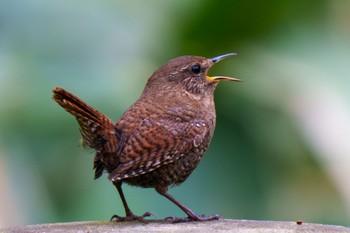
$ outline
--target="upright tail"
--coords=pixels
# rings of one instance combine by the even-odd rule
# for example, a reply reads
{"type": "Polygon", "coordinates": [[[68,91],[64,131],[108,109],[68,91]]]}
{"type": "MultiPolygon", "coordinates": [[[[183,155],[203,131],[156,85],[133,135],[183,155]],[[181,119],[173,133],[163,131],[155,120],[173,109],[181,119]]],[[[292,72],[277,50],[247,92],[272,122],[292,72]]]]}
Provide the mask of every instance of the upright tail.
{"type": "Polygon", "coordinates": [[[95,149],[97,152],[95,158],[94,164],[95,172],[95,178],[101,176],[104,168],[103,163],[103,156],[107,154],[115,154],[117,151],[117,146],[119,142],[118,134],[116,132],[113,121],[109,118],[93,108],[77,97],[64,89],[59,87],[55,87],[53,91],[53,100],[57,102],[61,106],[68,112],[75,116],[80,126],[81,132],[83,139],[84,144],[90,147],[95,149]]]}

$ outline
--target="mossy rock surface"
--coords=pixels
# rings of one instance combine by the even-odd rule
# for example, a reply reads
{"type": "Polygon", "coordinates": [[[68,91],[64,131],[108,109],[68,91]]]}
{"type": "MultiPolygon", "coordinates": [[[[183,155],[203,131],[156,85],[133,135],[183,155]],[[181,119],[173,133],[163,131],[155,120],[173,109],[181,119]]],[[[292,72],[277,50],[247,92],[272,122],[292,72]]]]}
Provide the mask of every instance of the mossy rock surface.
{"type": "Polygon", "coordinates": [[[238,220],[232,220],[226,219],[222,220],[205,222],[198,222],[180,223],[174,224],[162,221],[150,221],[146,224],[138,222],[81,222],[59,223],[47,224],[31,225],[17,226],[8,228],[0,229],[0,232],[21,232],[32,233],[43,232],[47,233],[51,232],[64,233],[81,233],[104,232],[153,232],[176,233],[211,232],[211,233],[220,232],[251,233],[265,233],[269,232],[284,233],[296,233],[316,232],[321,233],[325,232],[330,233],[336,233],[345,232],[350,233],[350,228],[339,226],[306,223],[300,222],[264,221],[238,220]]]}

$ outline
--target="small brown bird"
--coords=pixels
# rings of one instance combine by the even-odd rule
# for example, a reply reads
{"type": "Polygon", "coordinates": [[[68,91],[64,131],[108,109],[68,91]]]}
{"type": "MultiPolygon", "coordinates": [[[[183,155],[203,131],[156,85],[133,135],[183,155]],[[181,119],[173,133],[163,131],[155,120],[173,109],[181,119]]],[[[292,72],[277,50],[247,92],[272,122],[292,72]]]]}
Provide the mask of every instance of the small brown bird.
{"type": "Polygon", "coordinates": [[[172,217],[167,219],[174,222],[219,220],[219,215],[210,216],[198,215],[172,197],[167,191],[169,186],[178,185],[186,180],[199,163],[207,148],[213,135],[216,119],[213,93],[220,80],[235,81],[240,81],[239,79],[220,76],[211,77],[206,74],[211,66],[222,59],[236,54],[230,53],[209,59],[198,56],[183,56],[173,59],[162,66],[151,75],[140,98],[121,116],[120,120],[115,123],[109,118],[88,105],[76,96],[57,86],[53,91],[53,99],[68,112],[75,116],[80,126],[84,144],[96,150],[94,161],[95,179],[99,178],[105,170],[109,173],[108,177],[116,187],[123,203],[126,213],[125,217],[115,215],[111,218],[120,221],[128,221],[135,220],[142,221],[152,213],[147,212],[141,216],[134,215],[128,206],[122,190],[122,183],[126,182],[130,185],[146,188],[152,187],[160,194],[164,196],[180,208],[187,214],[187,218],[178,218],[172,217]]]}

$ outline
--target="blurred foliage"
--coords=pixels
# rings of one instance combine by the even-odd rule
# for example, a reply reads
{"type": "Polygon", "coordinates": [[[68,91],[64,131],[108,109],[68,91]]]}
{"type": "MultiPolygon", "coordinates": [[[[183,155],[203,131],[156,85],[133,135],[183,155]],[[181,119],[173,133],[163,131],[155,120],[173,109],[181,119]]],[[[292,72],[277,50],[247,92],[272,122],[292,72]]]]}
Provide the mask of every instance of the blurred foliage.
{"type": "MultiPolygon", "coordinates": [[[[221,83],[216,91],[217,127],[211,146],[200,165],[186,183],[169,191],[178,199],[198,213],[214,214],[221,213],[225,218],[303,221],[333,224],[348,224],[350,219],[350,186],[343,178],[349,175],[350,161],[346,155],[340,159],[335,154],[349,155],[350,150],[339,151],[339,147],[330,147],[331,153],[325,153],[326,145],[318,143],[338,138],[337,131],[324,131],[318,125],[332,129],[339,120],[342,135],[349,135],[349,119],[343,121],[328,107],[337,106],[347,115],[350,110],[348,89],[349,85],[350,32],[349,27],[350,4],[345,1],[284,1],[270,0],[262,2],[249,0],[196,1],[82,1],[2,0],[0,4],[0,219],[0,226],[49,222],[108,219],[114,214],[123,214],[122,204],[115,189],[105,177],[93,181],[92,160],[93,152],[80,147],[78,126],[74,119],[51,100],[51,90],[56,84],[71,91],[99,110],[115,120],[138,98],[147,79],[157,67],[174,57],[189,54],[209,57],[231,52],[238,52],[239,56],[223,61],[209,72],[241,78],[244,83],[221,83]],[[328,121],[325,113],[333,113],[335,122],[328,121]],[[312,109],[321,113],[314,115],[307,121],[312,109]]],[[[184,214],[152,189],[138,189],[125,186],[126,197],[134,213],[155,212],[158,218],[184,214]]]]}

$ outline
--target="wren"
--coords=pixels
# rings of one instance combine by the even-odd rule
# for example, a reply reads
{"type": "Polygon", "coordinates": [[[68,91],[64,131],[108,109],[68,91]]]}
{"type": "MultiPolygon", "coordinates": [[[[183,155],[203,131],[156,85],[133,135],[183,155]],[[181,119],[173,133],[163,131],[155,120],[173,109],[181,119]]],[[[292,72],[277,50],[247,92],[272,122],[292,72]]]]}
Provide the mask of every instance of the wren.
{"type": "Polygon", "coordinates": [[[119,221],[128,221],[137,220],[143,222],[144,218],[152,215],[149,211],[141,216],[135,215],[128,206],[122,190],[122,183],[145,188],[153,188],[176,205],[186,213],[187,217],[183,218],[171,217],[166,218],[171,222],[204,221],[220,219],[221,215],[208,216],[198,215],[178,201],[167,192],[169,186],[178,185],[185,181],[196,167],[203,156],[212,138],[215,127],[216,119],[214,100],[214,91],[220,80],[231,81],[240,81],[239,79],[221,76],[209,77],[207,72],[215,63],[227,57],[236,55],[234,52],[208,59],[198,56],[182,56],[171,60],[162,66],[151,75],[140,97],[121,117],[116,123],[106,116],[93,108],[74,95],[60,87],[56,87],[53,91],[53,99],[68,112],[76,117],[79,124],[84,144],[96,150],[94,162],[95,179],[99,178],[105,170],[108,174],[108,178],[117,189],[124,207],[126,216],[113,215],[112,219],[119,221]]]}

